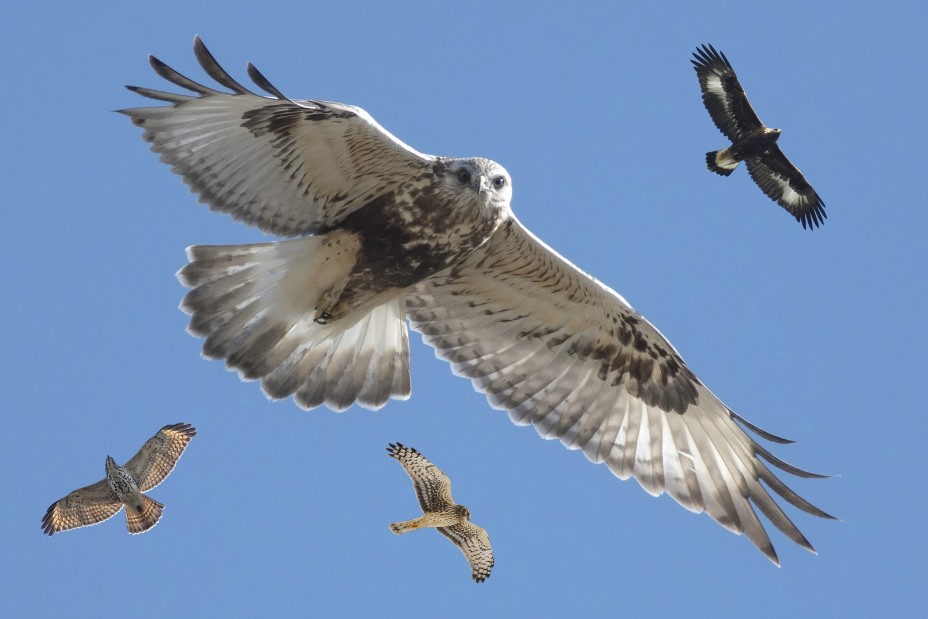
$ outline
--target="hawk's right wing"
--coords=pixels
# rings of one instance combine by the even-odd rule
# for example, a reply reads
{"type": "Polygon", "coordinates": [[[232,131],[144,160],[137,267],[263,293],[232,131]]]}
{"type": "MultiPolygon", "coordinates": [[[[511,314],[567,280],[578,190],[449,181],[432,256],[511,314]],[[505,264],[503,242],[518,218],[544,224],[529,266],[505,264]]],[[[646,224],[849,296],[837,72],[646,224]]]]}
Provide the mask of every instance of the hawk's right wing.
{"type": "Polygon", "coordinates": [[[193,81],[151,56],[150,63],[162,78],[195,94],[179,94],[131,86],[130,90],[171,105],[120,110],[145,131],[143,136],[194,192],[214,210],[230,213],[234,217],[279,236],[305,235],[330,226],[394,186],[396,182],[430,166],[436,158],[419,153],[386,131],[364,109],[340,103],[289,99],[268,82],[250,63],[247,70],[254,83],[273,97],[258,96],[234,80],[217,62],[197,36],[193,48],[200,64],[211,78],[233,92],[219,91],[193,81]]]}
{"type": "Polygon", "coordinates": [[[782,462],[746,433],[744,427],[771,441],[787,442],[752,425],[731,411],[697,379],[671,344],[621,297],[553,251],[512,217],[484,245],[463,262],[419,283],[407,293],[407,312],[412,326],[458,374],[468,377],[494,407],[507,410],[513,423],[532,424],[543,438],[557,438],[570,449],[581,449],[592,462],[603,462],[622,480],[633,476],[652,496],[666,492],[692,512],[705,512],[727,529],[745,535],[772,561],[777,562],[776,553],[756,513],[755,506],[792,540],[811,551],[811,545],[773,498],[773,493],[810,515],[831,517],[790,490],[762,461],[801,477],[819,476],[782,462]]]}
{"type": "Polygon", "coordinates": [[[161,483],[171,472],[192,438],[196,435],[196,428],[185,422],[164,426],[158,433],[146,442],[136,455],[126,463],[125,467],[133,476],[142,492],[147,492],[161,483]]]}
{"type": "Polygon", "coordinates": [[[42,521],[44,532],[50,536],[57,532],[98,524],[116,515],[124,505],[116,499],[106,479],[91,485],[75,490],[49,507],[42,521]]]}
{"type": "Polygon", "coordinates": [[[415,449],[399,443],[391,444],[387,447],[388,454],[402,465],[413,483],[419,504],[424,512],[438,511],[453,506],[454,502],[451,493],[451,481],[441,470],[415,449]]]}
{"type": "Polygon", "coordinates": [[[767,152],[755,157],[747,158],[746,163],[749,174],[766,195],[778,203],[802,223],[803,227],[811,229],[821,225],[826,217],[824,202],[807,181],[799,169],[785,156],[777,145],[773,145],[767,152]]]}
{"type": "Polygon", "coordinates": [[[723,53],[718,52],[710,45],[705,45],[694,53],[695,60],[691,60],[697,73],[704,103],[712,119],[721,132],[733,142],[744,135],[764,126],[753,109],[731,65],[723,53]]]}

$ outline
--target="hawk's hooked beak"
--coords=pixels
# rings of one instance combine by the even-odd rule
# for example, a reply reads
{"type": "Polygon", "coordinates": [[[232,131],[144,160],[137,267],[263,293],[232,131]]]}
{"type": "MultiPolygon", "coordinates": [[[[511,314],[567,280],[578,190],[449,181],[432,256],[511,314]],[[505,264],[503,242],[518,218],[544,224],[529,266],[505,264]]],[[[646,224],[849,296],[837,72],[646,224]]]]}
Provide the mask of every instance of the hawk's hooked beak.
{"type": "Polygon", "coordinates": [[[491,186],[486,176],[481,174],[479,177],[479,186],[478,190],[480,195],[485,194],[489,190],[491,186]]]}

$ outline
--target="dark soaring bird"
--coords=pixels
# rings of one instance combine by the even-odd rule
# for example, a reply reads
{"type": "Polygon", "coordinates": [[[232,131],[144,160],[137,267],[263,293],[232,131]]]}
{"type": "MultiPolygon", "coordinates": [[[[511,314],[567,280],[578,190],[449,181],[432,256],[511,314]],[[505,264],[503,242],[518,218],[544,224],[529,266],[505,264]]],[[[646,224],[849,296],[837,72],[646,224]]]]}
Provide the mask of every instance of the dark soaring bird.
{"type": "Polygon", "coordinates": [[[765,194],[787,210],[806,228],[812,229],[821,225],[826,217],[824,203],[797,168],[790,162],[776,144],[782,130],[765,127],[751,106],[728,59],[710,45],[704,45],[693,54],[695,59],[691,59],[698,77],[704,103],[716,126],[733,143],[729,147],[706,154],[707,167],[711,171],[723,176],[729,176],[741,161],[745,161],[749,174],[765,194]]]}
{"type": "Polygon", "coordinates": [[[632,476],[653,496],[666,492],[692,512],[706,512],[728,530],[746,534],[774,563],[778,560],[754,507],[795,542],[810,550],[811,545],[773,499],[767,488],[806,513],[830,517],[794,493],[763,462],[803,477],[817,476],[782,462],[749,436],[744,428],[772,441],[787,442],[754,426],[731,411],[697,379],[671,344],[620,296],[551,250],[521,225],[510,210],[511,178],[499,164],[482,158],[458,159],[421,154],[389,134],[362,109],[341,103],[288,99],[249,63],[248,74],[270,97],[252,94],[224,71],[197,37],[193,49],[203,69],[229,93],[194,82],[153,57],[149,59],[157,74],[194,94],[179,94],[130,86],[134,92],[169,104],[124,110],[162,159],[212,208],[291,240],[250,245],[191,247],[179,278],[192,289],[182,301],[193,334],[205,337],[204,355],[224,360],[246,380],[260,380],[269,398],[293,397],[303,409],[323,405],[341,411],[356,402],[371,409],[410,394],[407,319],[432,347],[518,424],[533,424],[538,432],[607,465],[622,480],[632,476]]]}

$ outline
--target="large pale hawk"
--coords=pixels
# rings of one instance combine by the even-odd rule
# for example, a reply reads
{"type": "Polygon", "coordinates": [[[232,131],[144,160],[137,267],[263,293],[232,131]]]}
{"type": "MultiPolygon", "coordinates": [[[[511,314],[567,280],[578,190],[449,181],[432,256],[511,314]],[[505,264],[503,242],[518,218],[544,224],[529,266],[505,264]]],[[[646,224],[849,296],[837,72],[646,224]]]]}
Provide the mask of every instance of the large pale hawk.
{"type": "Polygon", "coordinates": [[[165,426],[144,444],[140,450],[123,466],[118,465],[112,457],[106,456],[106,479],[72,492],[49,507],[42,521],[44,532],[49,535],[62,531],[97,524],[114,516],[125,506],[128,532],[133,535],[146,532],[156,525],[161,517],[165,506],[143,494],[159,485],[171,472],[192,438],[196,435],[196,429],[190,424],[178,423],[165,426]]]}
{"type": "Polygon", "coordinates": [[[747,535],[774,563],[778,560],[755,507],[797,544],[813,548],[762,485],[808,514],[829,517],[785,486],[763,461],[804,478],[817,476],[778,460],[745,432],[744,428],[775,442],[787,442],[756,427],[732,412],[697,379],[671,344],[620,296],[554,252],[522,226],[510,210],[511,178],[501,166],[484,158],[458,159],[421,154],[392,136],[360,108],[333,102],[288,99],[249,63],[248,75],[269,97],[251,93],[224,71],[197,37],[193,49],[203,69],[230,93],[196,83],[151,56],[150,62],[159,75],[192,95],[131,87],[133,91],[168,105],[124,110],[162,158],[209,206],[271,233],[294,239],[252,245],[191,247],[179,278],[191,290],[182,302],[192,334],[205,337],[204,355],[224,360],[246,380],[260,380],[269,398],[293,397],[305,409],[324,404],[339,411],[355,403],[375,409],[410,394],[407,320],[436,351],[518,424],[533,424],[538,432],[607,465],[622,480],[632,476],[653,496],[666,492],[691,511],[707,513],[729,530],[747,535]]]}
{"type": "Polygon", "coordinates": [[[693,64],[699,80],[703,101],[715,125],[733,143],[729,147],[706,154],[707,169],[723,176],[729,176],[741,161],[745,161],[749,174],[765,194],[789,212],[806,228],[811,229],[821,225],[826,217],[825,204],[799,171],[782,152],[776,143],[781,133],[780,129],[768,128],[762,123],[750,104],[728,59],[710,45],[704,45],[694,53],[693,64]]]}
{"type": "Polygon", "coordinates": [[[462,552],[472,567],[472,579],[479,583],[488,579],[495,562],[489,537],[486,530],[470,521],[471,515],[467,507],[455,503],[451,493],[451,481],[440,469],[415,449],[398,443],[387,446],[388,455],[400,463],[412,481],[423,515],[411,520],[390,524],[390,530],[399,535],[421,528],[431,527],[452,541],[462,552]]]}

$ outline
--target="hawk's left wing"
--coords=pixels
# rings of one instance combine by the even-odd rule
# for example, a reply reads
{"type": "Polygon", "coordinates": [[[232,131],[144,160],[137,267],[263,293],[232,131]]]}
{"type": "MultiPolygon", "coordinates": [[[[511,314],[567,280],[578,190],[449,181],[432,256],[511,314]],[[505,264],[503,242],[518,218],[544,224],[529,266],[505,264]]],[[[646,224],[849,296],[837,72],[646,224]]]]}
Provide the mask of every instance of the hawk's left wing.
{"type": "Polygon", "coordinates": [[[196,435],[196,428],[185,422],[164,426],[158,433],[146,442],[136,455],[126,463],[125,467],[133,476],[142,492],[147,492],[161,483],[171,472],[192,438],[196,435]]]}
{"type": "Polygon", "coordinates": [[[782,462],[753,440],[738,423],[769,440],[786,442],[750,424],[731,411],[696,378],[668,341],[621,297],[551,250],[513,218],[502,225],[487,243],[461,264],[421,282],[406,295],[411,324],[459,374],[469,377],[495,407],[506,409],[515,424],[532,424],[544,438],[557,438],[570,449],[581,449],[592,462],[604,462],[622,480],[633,475],[652,496],[667,492],[690,511],[705,512],[729,530],[746,535],[775,563],[776,553],[753,507],[758,507],[777,527],[797,543],[811,550],[810,544],[772,498],[760,481],[794,506],[817,516],[830,517],[785,487],[760,458],[788,472],[805,477],[817,476],[782,462]]]}
{"type": "Polygon", "coordinates": [[[467,559],[472,569],[472,578],[479,583],[485,581],[489,576],[495,562],[489,537],[485,529],[469,521],[466,521],[450,527],[438,527],[437,530],[443,535],[451,540],[462,552],[467,559]]]}
{"type": "Polygon", "coordinates": [[[49,507],[42,521],[42,526],[46,534],[51,536],[55,533],[76,528],[98,524],[116,515],[123,506],[113,493],[106,479],[94,484],[75,490],[49,507]]]}
{"type": "Polygon", "coordinates": [[[827,216],[824,210],[825,206],[822,200],[806,180],[798,168],[790,162],[777,145],[774,146],[761,156],[748,158],[746,164],[749,174],[764,193],[793,215],[807,229],[822,225],[827,216]]]}

